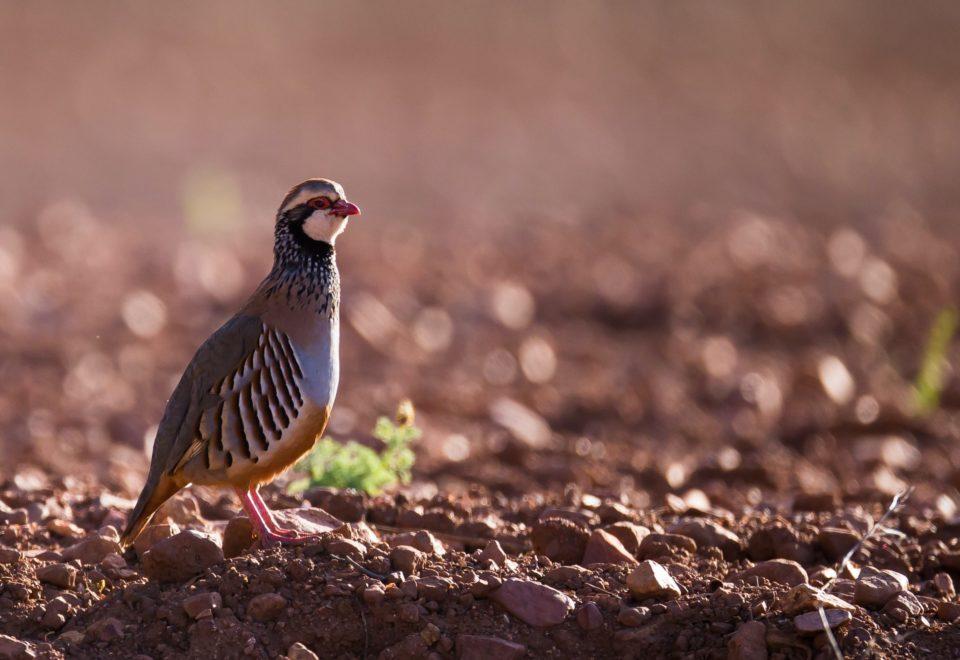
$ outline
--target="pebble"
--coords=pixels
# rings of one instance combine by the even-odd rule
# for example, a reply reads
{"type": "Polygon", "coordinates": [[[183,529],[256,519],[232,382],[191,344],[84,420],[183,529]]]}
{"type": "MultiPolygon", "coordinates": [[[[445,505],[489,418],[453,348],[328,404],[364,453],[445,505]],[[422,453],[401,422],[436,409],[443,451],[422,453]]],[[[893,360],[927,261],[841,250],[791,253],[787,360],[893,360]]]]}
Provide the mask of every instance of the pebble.
{"type": "Polygon", "coordinates": [[[223,552],[212,536],[192,530],[187,530],[157,542],[143,557],[143,569],[148,576],[159,581],[180,582],[200,573],[211,566],[224,560],[223,552]]]}
{"type": "Polygon", "coordinates": [[[630,522],[623,521],[610,524],[602,529],[618,538],[628,552],[634,555],[638,552],[641,543],[644,538],[650,534],[650,530],[646,527],[630,522]]]}
{"type": "Polygon", "coordinates": [[[491,636],[486,636],[462,634],[457,636],[456,641],[457,656],[459,660],[488,660],[493,657],[499,660],[518,660],[526,655],[527,647],[518,643],[491,636]]]}
{"type": "MultiPolygon", "coordinates": [[[[794,623],[797,633],[811,635],[823,632],[823,624],[819,610],[797,615],[794,619],[794,623]]],[[[828,626],[832,629],[849,622],[852,618],[852,614],[849,611],[837,609],[825,609],[824,612],[828,626]]]]}
{"type": "Polygon", "coordinates": [[[624,564],[635,565],[639,563],[624,546],[617,537],[601,529],[595,529],[590,536],[586,545],[583,557],[580,563],[584,565],[599,564],[624,564]]]}
{"type": "Polygon", "coordinates": [[[372,607],[376,607],[382,604],[387,596],[382,585],[378,584],[374,584],[365,588],[362,593],[362,598],[364,603],[372,607]]]}
{"type": "Polygon", "coordinates": [[[854,594],[854,602],[859,605],[871,608],[881,608],[891,599],[902,590],[906,589],[908,582],[907,577],[890,570],[880,570],[867,566],[862,568],[860,574],[855,583],[854,594]]]}
{"type": "Polygon", "coordinates": [[[645,607],[622,607],[618,613],[617,620],[623,625],[629,627],[639,627],[644,623],[652,616],[649,608],[645,607]]]}
{"type": "Polygon", "coordinates": [[[47,521],[46,527],[51,533],[61,537],[70,538],[81,538],[84,534],[84,530],[78,526],[68,521],[57,518],[47,521]]]}
{"type": "Polygon", "coordinates": [[[20,561],[22,557],[22,553],[16,549],[2,546],[0,546],[0,564],[8,564],[20,561]]]}
{"type": "Polygon", "coordinates": [[[122,637],[124,633],[124,628],[121,621],[112,617],[108,617],[95,622],[87,628],[85,635],[86,639],[93,641],[98,641],[107,642],[122,637]]]}
{"type": "Polygon", "coordinates": [[[398,615],[401,621],[409,623],[415,623],[419,621],[420,615],[420,607],[415,603],[406,603],[401,605],[398,611],[398,615]]]}
{"type": "Polygon", "coordinates": [[[70,604],[64,597],[57,597],[47,603],[41,623],[47,628],[56,630],[60,628],[65,624],[71,608],[70,604]]]}
{"type": "Polygon", "coordinates": [[[634,598],[639,601],[649,598],[664,599],[676,599],[682,594],[679,586],[667,570],[660,564],[651,560],[645,560],[632,570],[626,579],[627,586],[634,598]]]}
{"type": "Polygon", "coordinates": [[[809,544],[802,542],[796,532],[782,523],[777,523],[758,529],[750,538],[747,545],[747,554],[755,561],[762,561],[776,558],[789,559],[802,564],[808,564],[812,562],[814,554],[813,549],[809,544]]]}
{"type": "Polygon", "coordinates": [[[489,594],[489,598],[500,605],[510,613],[529,625],[536,627],[546,627],[558,625],[564,621],[577,603],[565,594],[549,586],[533,581],[517,579],[508,579],[499,588],[489,594]]]}
{"type": "Polygon", "coordinates": [[[211,616],[222,607],[222,599],[220,594],[216,592],[205,592],[190,596],[184,599],[182,605],[185,612],[194,620],[211,616]]]}
{"type": "Polygon", "coordinates": [[[266,593],[253,597],[247,605],[247,615],[257,621],[263,622],[271,620],[275,618],[285,609],[287,602],[285,598],[279,594],[275,593],[266,593]]]}
{"type": "Polygon", "coordinates": [[[147,526],[134,541],[133,546],[139,559],[142,561],[143,555],[157,542],[175,535],[181,530],[175,523],[162,523],[147,526]]]}
{"type": "Polygon", "coordinates": [[[923,608],[920,602],[913,593],[904,590],[897,593],[894,597],[887,601],[882,610],[886,614],[900,623],[904,623],[912,616],[916,616],[922,613],[923,608]]]}
{"type": "Polygon", "coordinates": [[[417,582],[419,596],[428,601],[432,601],[441,602],[445,600],[450,592],[455,586],[453,581],[447,578],[433,576],[421,578],[417,582]]]}
{"type": "Polygon", "coordinates": [[[697,552],[697,544],[691,537],[675,534],[650,533],[641,542],[638,551],[639,559],[648,559],[667,556],[673,556],[682,550],[692,554],[697,552]]]}
{"type": "Polygon", "coordinates": [[[30,644],[10,636],[0,634],[0,660],[26,660],[37,657],[30,644]]]}
{"type": "Polygon", "coordinates": [[[960,603],[952,602],[941,602],[938,606],[937,616],[940,619],[947,622],[953,622],[960,619],[960,603]]]}
{"type": "Polygon", "coordinates": [[[85,564],[96,564],[100,562],[108,555],[123,552],[117,540],[98,535],[92,535],[61,551],[62,556],[68,561],[78,559],[85,564]]]}
{"type": "Polygon", "coordinates": [[[849,530],[841,528],[824,527],[820,531],[818,537],[818,541],[827,558],[832,561],[836,561],[840,559],[852,548],[859,542],[860,538],[857,534],[849,530]]]}
{"type": "Polygon", "coordinates": [[[728,561],[737,560],[742,554],[743,544],[736,534],[718,524],[711,521],[699,519],[694,519],[676,523],[666,530],[672,534],[677,534],[691,538],[695,541],[698,548],[709,547],[719,548],[728,561]]]}
{"type": "Polygon", "coordinates": [[[405,532],[394,536],[390,542],[391,546],[396,546],[405,545],[413,547],[429,555],[440,557],[445,556],[446,552],[441,542],[432,534],[426,530],[419,530],[415,532],[405,532]]]}
{"type": "Polygon", "coordinates": [[[289,660],[319,660],[319,656],[303,644],[299,642],[296,642],[289,647],[286,655],[289,660]]]}
{"type": "Polygon", "coordinates": [[[495,562],[498,566],[503,567],[506,563],[508,558],[500,543],[496,540],[490,540],[481,552],[479,556],[480,560],[487,560],[495,562]]]}
{"type": "Polygon", "coordinates": [[[365,557],[367,553],[367,547],[358,541],[344,538],[334,538],[327,542],[325,548],[328,553],[359,560],[365,557]]]}
{"type": "Polygon", "coordinates": [[[777,602],[776,607],[788,615],[793,615],[814,610],[820,607],[842,610],[852,612],[856,611],[855,606],[837,597],[809,584],[800,584],[787,591],[777,602]]]}
{"type": "Polygon", "coordinates": [[[78,572],[77,568],[71,565],[60,563],[55,563],[39,567],[36,572],[37,578],[42,582],[64,589],[71,589],[75,586],[78,572]]]}
{"type": "Polygon", "coordinates": [[[536,522],[533,526],[530,533],[531,541],[536,552],[547,557],[553,561],[565,564],[571,564],[580,562],[584,555],[590,534],[586,528],[566,518],[550,518],[536,522]]]}
{"type": "MultiPolygon", "coordinates": [[[[955,586],[952,577],[947,573],[941,572],[934,575],[933,580],[934,586],[941,595],[947,598],[953,598],[956,594],[955,586]]],[[[0,563],[2,563],[2,559],[0,559],[0,563]]]]}
{"type": "Polygon", "coordinates": [[[728,642],[728,660],[766,660],[768,656],[766,641],[766,625],[760,621],[747,621],[739,626],[728,642]]]}
{"type": "Polygon", "coordinates": [[[390,557],[391,563],[394,569],[402,572],[406,575],[411,575],[417,573],[424,565],[426,561],[426,556],[424,552],[412,546],[404,545],[398,545],[391,550],[390,557]]]}
{"type": "Polygon", "coordinates": [[[584,630],[590,631],[599,628],[603,625],[603,616],[601,611],[595,602],[589,601],[584,604],[577,612],[577,621],[579,626],[584,630]]]}
{"type": "Polygon", "coordinates": [[[226,558],[231,558],[240,556],[250,548],[255,542],[253,526],[249,518],[245,516],[238,516],[233,518],[228,522],[223,534],[223,553],[226,558]]]}
{"type": "Polygon", "coordinates": [[[734,581],[746,581],[753,577],[765,579],[772,582],[793,587],[808,582],[808,576],[804,568],[795,561],[787,559],[774,559],[760,562],[755,565],[732,576],[734,581]]]}

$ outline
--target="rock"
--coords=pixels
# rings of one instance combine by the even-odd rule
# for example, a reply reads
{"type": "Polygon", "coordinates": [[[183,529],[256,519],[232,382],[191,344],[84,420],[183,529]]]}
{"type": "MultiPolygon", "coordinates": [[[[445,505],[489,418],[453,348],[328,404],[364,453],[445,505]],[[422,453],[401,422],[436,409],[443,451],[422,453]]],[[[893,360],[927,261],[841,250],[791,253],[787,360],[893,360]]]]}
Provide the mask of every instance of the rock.
{"type": "Polygon", "coordinates": [[[583,557],[580,563],[584,565],[597,564],[624,564],[635,565],[639,562],[627,551],[616,536],[597,528],[589,537],[583,557]]]}
{"type": "Polygon", "coordinates": [[[960,603],[952,602],[940,602],[938,606],[937,617],[943,621],[950,622],[957,621],[960,617],[960,603]]]}
{"type": "Polygon", "coordinates": [[[854,596],[854,602],[859,605],[870,608],[881,608],[897,594],[908,586],[908,581],[904,575],[888,570],[879,570],[868,566],[862,568],[860,574],[855,583],[854,596]]]}
{"type": "Polygon", "coordinates": [[[46,525],[48,531],[57,536],[65,538],[81,538],[84,534],[84,530],[78,526],[68,521],[57,518],[55,518],[48,521],[46,525]]]}
{"type": "Polygon", "coordinates": [[[610,524],[602,529],[616,537],[623,545],[626,550],[634,556],[638,551],[640,544],[644,538],[650,534],[650,530],[646,527],[630,522],[623,521],[610,524]]]}
{"type": "Polygon", "coordinates": [[[8,564],[20,561],[22,557],[22,553],[16,549],[0,546],[0,564],[8,564]]]}
{"type": "Polygon", "coordinates": [[[840,598],[808,584],[799,584],[779,598],[775,607],[789,616],[811,611],[821,607],[828,609],[838,609],[855,613],[856,607],[840,598]]]}
{"type": "Polygon", "coordinates": [[[507,556],[499,542],[495,540],[490,540],[478,557],[482,560],[489,560],[501,567],[505,566],[507,560],[507,556]]]}
{"type": "Polygon", "coordinates": [[[134,541],[133,546],[139,559],[142,561],[144,554],[156,543],[179,533],[180,529],[175,523],[163,523],[148,525],[134,541]]]}
{"type": "Polygon", "coordinates": [[[762,561],[776,558],[789,559],[801,564],[811,564],[814,555],[812,547],[808,544],[801,541],[796,532],[780,522],[757,530],[749,539],[746,553],[755,561],[762,561]]]}
{"type": "Polygon", "coordinates": [[[367,547],[360,542],[344,538],[333,538],[325,544],[325,548],[328,553],[357,560],[364,558],[367,553],[367,547]]]}
{"type": "Polygon", "coordinates": [[[286,655],[289,660],[319,660],[319,656],[300,642],[296,642],[289,647],[286,655]]]}
{"type": "Polygon", "coordinates": [[[429,601],[443,602],[451,590],[455,588],[454,582],[448,578],[432,576],[422,578],[417,581],[419,596],[429,601]]]}
{"type": "MultiPolygon", "coordinates": [[[[798,633],[806,635],[814,635],[823,632],[824,629],[819,610],[797,615],[794,619],[794,624],[798,633]]],[[[837,609],[825,609],[824,614],[827,621],[827,625],[832,629],[849,622],[852,618],[852,614],[849,611],[837,609]]]]}
{"type": "Polygon", "coordinates": [[[734,581],[744,582],[752,578],[761,578],[776,583],[793,587],[808,582],[808,576],[804,568],[794,561],[786,559],[773,559],[760,562],[752,567],[740,572],[733,576],[734,581]]]}
{"type": "Polygon", "coordinates": [[[456,651],[458,660],[488,660],[492,658],[499,660],[518,660],[526,655],[527,649],[524,645],[502,639],[497,637],[461,634],[456,637],[456,651]]]}
{"type": "Polygon", "coordinates": [[[85,635],[86,640],[95,641],[108,642],[123,636],[124,632],[124,628],[121,621],[112,617],[108,617],[95,622],[87,628],[85,635]]]}
{"type": "Polygon", "coordinates": [[[173,496],[162,505],[154,518],[158,521],[168,520],[182,526],[203,522],[198,501],[193,495],[187,492],[181,491],[173,496]]]}
{"type": "Polygon", "coordinates": [[[439,627],[432,623],[428,623],[420,633],[421,638],[427,646],[431,646],[439,641],[442,635],[439,627]]]}
{"type": "Polygon", "coordinates": [[[192,530],[187,530],[156,543],[143,557],[143,569],[148,576],[159,581],[170,582],[180,582],[200,573],[212,565],[223,561],[224,557],[222,550],[216,543],[212,536],[192,530]]]}
{"type": "Polygon", "coordinates": [[[828,512],[834,510],[840,506],[839,498],[834,493],[801,493],[796,496],[793,503],[793,511],[828,512]]]}
{"type": "Polygon", "coordinates": [[[766,642],[766,625],[759,621],[747,621],[739,626],[728,642],[728,660],[766,660],[768,656],[766,642]]]}
{"type": "Polygon", "coordinates": [[[194,620],[211,616],[222,607],[222,599],[220,594],[216,592],[204,592],[187,597],[182,601],[182,606],[187,615],[194,620]]]}
{"type": "Polygon", "coordinates": [[[818,537],[818,541],[828,559],[832,561],[836,561],[840,559],[852,548],[859,542],[860,538],[856,533],[846,529],[838,528],[825,527],[820,530],[818,537]]]}
{"type": "Polygon", "coordinates": [[[424,565],[426,561],[426,555],[421,551],[414,547],[405,545],[399,545],[392,549],[390,555],[391,563],[394,569],[400,571],[406,575],[411,575],[417,573],[424,565]]]}
{"type": "Polygon", "coordinates": [[[298,508],[274,510],[273,514],[279,526],[306,535],[318,535],[328,533],[342,527],[345,523],[322,509],[311,507],[309,508],[298,508]]]}
{"type": "Polygon", "coordinates": [[[497,589],[489,594],[489,598],[500,605],[510,613],[529,625],[536,627],[546,627],[558,625],[564,621],[569,613],[575,606],[575,601],[565,594],[551,587],[532,581],[517,579],[508,579],[497,589]]]}
{"type": "Polygon", "coordinates": [[[26,660],[38,657],[29,643],[6,635],[0,635],[0,660],[26,660]]]}
{"type": "Polygon", "coordinates": [[[357,522],[362,521],[366,513],[365,495],[353,489],[337,490],[324,487],[316,487],[308,490],[304,493],[304,498],[314,506],[324,510],[344,522],[357,522]]]}
{"type": "Polygon", "coordinates": [[[24,525],[28,523],[29,519],[29,514],[25,508],[19,508],[11,511],[0,511],[0,524],[13,525],[24,525]]]}
{"type": "Polygon", "coordinates": [[[716,523],[701,519],[694,519],[676,523],[668,529],[668,533],[681,535],[691,538],[695,541],[698,548],[709,547],[719,548],[723,553],[725,559],[729,561],[738,559],[742,555],[743,545],[740,539],[736,534],[716,523]]]}
{"type": "Polygon", "coordinates": [[[42,582],[64,589],[71,589],[75,586],[77,577],[78,569],[71,565],[60,563],[55,563],[39,567],[36,572],[37,578],[42,582]]]}
{"type": "Polygon", "coordinates": [[[249,518],[245,516],[237,516],[229,521],[223,533],[223,553],[226,558],[231,558],[240,556],[254,544],[255,540],[253,526],[249,518]]]}
{"type": "Polygon", "coordinates": [[[287,603],[286,599],[278,593],[266,593],[253,597],[247,605],[247,615],[257,621],[263,622],[271,620],[280,615],[286,607],[287,603]]]}
{"type": "Polygon", "coordinates": [[[531,541],[536,552],[545,556],[553,561],[565,564],[579,563],[583,557],[590,534],[586,528],[566,518],[551,518],[539,521],[532,527],[530,534],[531,541]]]}
{"type": "Polygon", "coordinates": [[[419,530],[415,532],[405,532],[394,536],[390,541],[390,545],[395,546],[406,545],[417,549],[424,553],[438,557],[443,557],[446,552],[441,542],[428,531],[424,530],[419,530]]]}
{"type": "Polygon", "coordinates": [[[639,601],[650,598],[663,599],[677,599],[681,594],[681,590],[675,580],[663,566],[655,561],[645,560],[632,570],[626,579],[627,586],[634,598],[639,601]]]}
{"type": "Polygon", "coordinates": [[[69,645],[74,645],[82,643],[85,637],[85,631],[79,630],[69,630],[61,634],[57,639],[69,645]]]}
{"type": "MultiPolygon", "coordinates": [[[[932,581],[936,589],[942,596],[952,599],[956,594],[954,583],[951,576],[947,573],[942,572],[935,574],[932,581]]],[[[3,563],[1,557],[0,559],[0,563],[3,563]]]]}
{"type": "Polygon", "coordinates": [[[900,623],[904,623],[912,616],[916,616],[922,613],[923,609],[922,605],[918,599],[913,593],[904,590],[899,592],[884,605],[882,611],[886,614],[900,623]]]}
{"type": "Polygon", "coordinates": [[[385,599],[385,591],[383,586],[379,584],[374,584],[364,589],[361,596],[365,604],[372,607],[376,607],[382,604],[385,599]]]}
{"type": "Polygon", "coordinates": [[[65,624],[71,609],[71,604],[62,596],[51,600],[47,603],[41,623],[47,628],[56,630],[60,628],[65,624]]]}
{"type": "Polygon", "coordinates": [[[123,551],[116,540],[98,535],[92,535],[65,549],[61,552],[65,560],[70,561],[78,558],[83,564],[96,564],[103,560],[103,558],[112,553],[119,553],[123,551]]]}
{"type": "Polygon", "coordinates": [[[622,607],[618,613],[617,621],[626,627],[638,627],[642,625],[651,617],[651,612],[649,608],[645,607],[622,607]]]}
{"type": "Polygon", "coordinates": [[[696,542],[691,538],[684,535],[651,533],[641,540],[637,555],[641,559],[649,559],[661,557],[671,557],[683,552],[696,553],[697,549],[696,542]]]}
{"type": "Polygon", "coordinates": [[[577,621],[579,626],[584,630],[590,631],[600,628],[604,623],[602,612],[595,602],[589,601],[582,606],[577,613],[577,621]]]}

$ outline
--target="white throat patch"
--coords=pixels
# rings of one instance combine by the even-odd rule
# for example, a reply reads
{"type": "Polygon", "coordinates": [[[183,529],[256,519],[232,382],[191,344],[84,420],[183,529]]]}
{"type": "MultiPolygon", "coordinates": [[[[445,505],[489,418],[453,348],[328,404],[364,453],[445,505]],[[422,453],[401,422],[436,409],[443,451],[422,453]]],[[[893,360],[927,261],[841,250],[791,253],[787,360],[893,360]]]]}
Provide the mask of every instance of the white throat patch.
{"type": "Polygon", "coordinates": [[[303,226],[304,233],[313,240],[323,241],[333,245],[338,235],[343,233],[349,218],[332,215],[320,210],[318,210],[313,213],[304,221],[303,226]]]}

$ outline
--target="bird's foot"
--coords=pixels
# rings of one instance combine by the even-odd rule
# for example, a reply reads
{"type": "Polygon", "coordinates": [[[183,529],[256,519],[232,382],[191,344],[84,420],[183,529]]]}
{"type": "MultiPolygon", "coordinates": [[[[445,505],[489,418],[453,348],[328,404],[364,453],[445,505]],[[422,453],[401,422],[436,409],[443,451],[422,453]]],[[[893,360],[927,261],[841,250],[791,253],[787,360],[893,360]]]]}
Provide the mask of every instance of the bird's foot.
{"type": "Polygon", "coordinates": [[[292,530],[282,529],[269,530],[269,529],[258,530],[258,535],[260,539],[261,543],[264,547],[275,547],[279,545],[303,545],[319,539],[321,535],[317,534],[302,534],[292,530]]]}

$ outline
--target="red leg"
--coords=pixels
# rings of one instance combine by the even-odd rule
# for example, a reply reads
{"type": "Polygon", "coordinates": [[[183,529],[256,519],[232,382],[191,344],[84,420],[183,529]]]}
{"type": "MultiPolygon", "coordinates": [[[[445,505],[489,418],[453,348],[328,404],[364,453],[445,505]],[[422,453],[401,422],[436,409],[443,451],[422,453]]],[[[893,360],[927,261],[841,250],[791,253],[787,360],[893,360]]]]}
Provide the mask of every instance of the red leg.
{"type": "Polygon", "coordinates": [[[281,543],[290,541],[289,537],[275,531],[272,519],[265,517],[259,508],[256,501],[251,495],[254,490],[244,491],[238,488],[235,490],[242,504],[257,532],[262,544],[266,547],[271,547],[281,543]]]}

